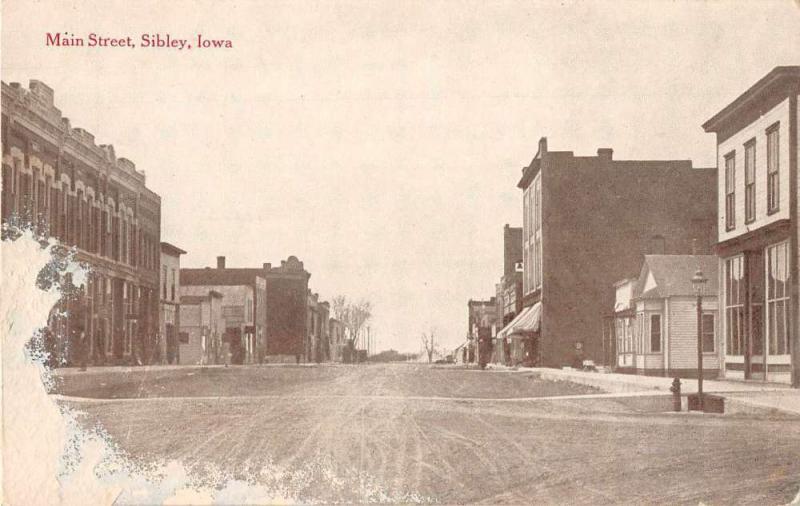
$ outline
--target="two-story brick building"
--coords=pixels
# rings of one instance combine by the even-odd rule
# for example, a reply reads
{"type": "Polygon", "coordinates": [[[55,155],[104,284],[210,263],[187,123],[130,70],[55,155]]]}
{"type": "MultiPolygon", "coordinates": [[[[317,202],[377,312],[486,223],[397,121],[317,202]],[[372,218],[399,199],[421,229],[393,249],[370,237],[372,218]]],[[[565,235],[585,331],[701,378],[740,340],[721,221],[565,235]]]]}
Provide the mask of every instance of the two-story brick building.
{"type": "Polygon", "coordinates": [[[97,145],[91,132],[73,126],[54,104],[54,91],[41,81],[31,80],[27,90],[17,83],[2,84],[2,220],[4,224],[31,224],[39,235],[56,238],[63,246],[76,249],[75,259],[90,267],[87,283],[63,299],[51,314],[47,332],[55,341],[56,364],[147,363],[157,355],[157,337],[159,326],[160,197],[146,187],[145,175],[130,160],[117,156],[112,145],[97,145]]]}
{"type": "Polygon", "coordinates": [[[800,387],[798,328],[800,301],[798,294],[798,176],[798,96],[800,92],[800,66],[777,67],[703,124],[704,131],[716,133],[718,164],[718,242],[715,249],[720,259],[720,276],[723,341],[723,374],[727,377],[789,382],[800,387]]]}
{"type": "Polygon", "coordinates": [[[694,169],[690,160],[652,161],[615,161],[612,149],[599,149],[596,156],[577,156],[569,151],[549,151],[546,138],[541,138],[536,156],[523,172],[517,186],[523,191],[523,271],[524,313],[535,316],[518,315],[515,332],[530,338],[537,363],[546,366],[577,365],[587,358],[601,364],[611,355],[604,348],[602,317],[613,312],[615,282],[630,275],[631,265],[641,265],[645,254],[691,254],[695,243],[697,253],[708,253],[716,235],[716,169],[694,169]]]}
{"type": "Polygon", "coordinates": [[[270,263],[263,264],[263,274],[267,283],[267,354],[269,362],[286,362],[298,360],[305,356],[307,332],[307,299],[308,285],[311,274],[305,270],[303,262],[294,256],[289,256],[286,260],[282,260],[280,266],[273,267],[270,263]]]}

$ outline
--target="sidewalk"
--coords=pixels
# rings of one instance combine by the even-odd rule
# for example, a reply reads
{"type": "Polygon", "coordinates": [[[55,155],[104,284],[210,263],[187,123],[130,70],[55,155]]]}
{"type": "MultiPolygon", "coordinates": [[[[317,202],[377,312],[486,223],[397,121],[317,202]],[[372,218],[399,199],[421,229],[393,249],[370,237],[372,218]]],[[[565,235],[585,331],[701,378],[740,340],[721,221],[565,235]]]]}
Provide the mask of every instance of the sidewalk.
{"type": "MultiPolygon", "coordinates": [[[[223,364],[214,364],[202,365],[196,364],[174,365],[157,365],[127,366],[88,366],[85,371],[77,367],[65,367],[52,369],[51,371],[55,376],[59,377],[75,375],[85,375],[115,373],[115,374],[160,372],[177,370],[182,371],[192,371],[204,369],[218,369],[227,367],[223,364]]],[[[292,363],[237,364],[229,364],[227,368],[254,367],[285,367],[289,368],[298,367],[316,367],[322,364],[302,362],[298,364],[292,363]]]]}
{"type": "MultiPolygon", "coordinates": [[[[708,380],[703,383],[703,393],[714,393],[725,398],[725,413],[763,413],[778,412],[800,415],[800,389],[795,389],[783,384],[726,380],[708,380]]],[[[519,371],[530,371],[538,374],[540,378],[552,381],[566,381],[594,387],[613,393],[622,393],[645,392],[670,394],[673,378],[610,373],[588,372],[570,369],[520,368],[519,371]]],[[[683,395],[697,393],[697,379],[681,379],[681,391],[683,395]]]]}

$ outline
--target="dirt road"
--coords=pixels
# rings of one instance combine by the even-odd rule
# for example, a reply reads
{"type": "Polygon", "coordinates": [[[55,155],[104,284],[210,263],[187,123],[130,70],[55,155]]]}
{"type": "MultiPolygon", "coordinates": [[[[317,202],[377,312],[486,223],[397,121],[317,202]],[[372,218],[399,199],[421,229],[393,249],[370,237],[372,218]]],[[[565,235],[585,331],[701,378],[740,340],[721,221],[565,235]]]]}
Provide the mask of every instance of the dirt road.
{"type": "Polygon", "coordinates": [[[87,424],[99,423],[123,449],[138,459],[179,459],[199,474],[218,468],[233,476],[291,489],[299,500],[351,502],[536,503],[564,504],[635,503],[785,504],[792,500],[800,486],[800,419],[638,412],[623,399],[593,398],[519,399],[593,393],[581,385],[546,382],[518,373],[451,369],[401,364],[387,366],[292,368],[267,367],[237,368],[204,373],[179,371],[140,375],[96,375],[68,379],[59,392],[86,397],[109,397],[112,392],[127,399],[68,402],[86,413],[87,424]]]}

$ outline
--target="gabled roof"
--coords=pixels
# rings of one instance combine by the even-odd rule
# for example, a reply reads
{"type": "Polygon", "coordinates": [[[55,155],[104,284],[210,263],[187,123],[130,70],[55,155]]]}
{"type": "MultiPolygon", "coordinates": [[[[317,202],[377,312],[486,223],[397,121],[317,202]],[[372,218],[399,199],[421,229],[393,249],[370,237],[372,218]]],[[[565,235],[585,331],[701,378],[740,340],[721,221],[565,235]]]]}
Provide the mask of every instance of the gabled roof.
{"type": "Polygon", "coordinates": [[[644,261],[633,298],[643,299],[652,298],[663,298],[675,296],[690,296],[695,295],[691,280],[698,268],[702,270],[703,274],[708,280],[704,292],[706,296],[715,296],[718,292],[718,260],[716,256],[710,255],[645,255],[644,261]]]}
{"type": "Polygon", "coordinates": [[[161,241],[160,246],[161,252],[167,253],[174,256],[179,256],[187,253],[187,252],[167,242],[161,241]]]}

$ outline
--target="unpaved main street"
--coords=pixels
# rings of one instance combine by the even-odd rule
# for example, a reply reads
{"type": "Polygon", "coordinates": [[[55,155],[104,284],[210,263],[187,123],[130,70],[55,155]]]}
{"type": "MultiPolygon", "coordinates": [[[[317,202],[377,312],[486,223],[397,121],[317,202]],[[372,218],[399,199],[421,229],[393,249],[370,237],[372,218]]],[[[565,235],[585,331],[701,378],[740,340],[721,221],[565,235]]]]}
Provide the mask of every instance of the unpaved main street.
{"type": "Polygon", "coordinates": [[[240,367],[224,369],[185,369],[141,372],[73,374],[65,377],[57,393],[98,400],[70,400],[65,403],[84,412],[87,424],[99,423],[122,449],[138,460],[178,459],[198,474],[217,468],[232,476],[290,488],[299,499],[343,502],[427,500],[446,503],[640,503],[785,504],[792,500],[800,486],[800,418],[659,413],[640,411],[630,400],[587,396],[598,392],[578,385],[542,381],[529,374],[398,364],[394,365],[294,367],[240,367]]]}

